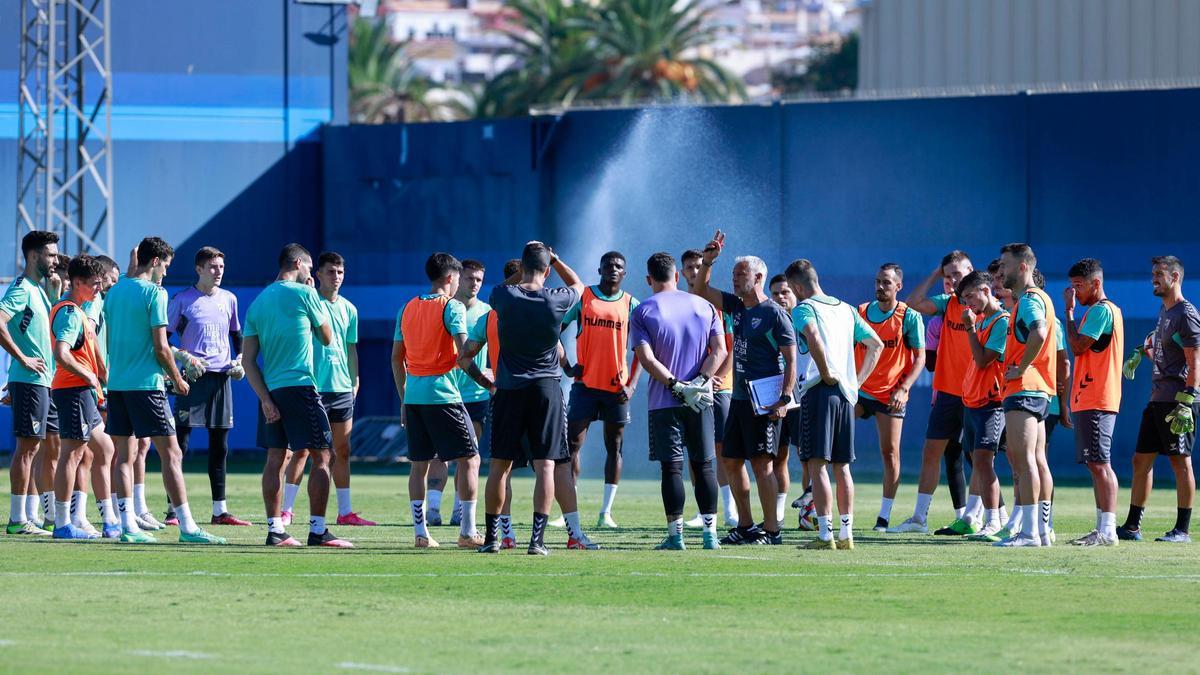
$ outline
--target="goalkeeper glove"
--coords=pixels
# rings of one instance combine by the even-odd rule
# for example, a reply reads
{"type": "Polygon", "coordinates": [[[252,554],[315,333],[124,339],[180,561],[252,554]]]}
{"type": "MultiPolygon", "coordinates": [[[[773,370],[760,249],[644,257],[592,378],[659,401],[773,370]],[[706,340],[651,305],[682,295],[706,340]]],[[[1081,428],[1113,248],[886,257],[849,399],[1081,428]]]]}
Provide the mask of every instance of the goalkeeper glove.
{"type": "Polygon", "coordinates": [[[194,356],[182,349],[178,349],[173,352],[177,366],[181,368],[184,378],[190,382],[198,379],[207,371],[207,364],[204,360],[194,356]]]}
{"type": "Polygon", "coordinates": [[[1144,346],[1138,346],[1124,363],[1122,369],[1123,376],[1129,380],[1134,380],[1137,369],[1146,354],[1146,350],[1144,346]]]}
{"type": "Polygon", "coordinates": [[[1195,401],[1196,389],[1190,388],[1176,395],[1177,405],[1165,419],[1168,424],[1172,434],[1179,435],[1191,434],[1195,429],[1195,422],[1192,407],[1195,401]]]}
{"type": "Polygon", "coordinates": [[[229,370],[229,373],[232,378],[239,381],[245,377],[245,371],[240,358],[231,362],[231,366],[229,370]]]}
{"type": "Polygon", "coordinates": [[[694,411],[699,412],[712,405],[714,398],[712,392],[711,380],[707,376],[701,375],[685,384],[684,389],[685,404],[694,411]]]}

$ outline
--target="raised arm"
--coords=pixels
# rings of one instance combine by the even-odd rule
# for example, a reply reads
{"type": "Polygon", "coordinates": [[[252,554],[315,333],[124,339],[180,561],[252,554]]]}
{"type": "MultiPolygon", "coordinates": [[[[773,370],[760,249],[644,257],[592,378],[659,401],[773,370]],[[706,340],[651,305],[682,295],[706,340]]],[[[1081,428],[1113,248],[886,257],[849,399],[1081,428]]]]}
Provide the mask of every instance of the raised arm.
{"type": "Polygon", "coordinates": [[[939,265],[930,275],[914,288],[905,301],[910,307],[927,316],[932,316],[938,314],[938,309],[937,305],[927,298],[931,288],[936,284],[942,280],[943,271],[939,265]]]}
{"type": "Polygon", "coordinates": [[[712,268],[723,250],[725,235],[718,229],[713,238],[705,247],[702,254],[701,267],[691,292],[706,299],[716,307],[722,310],[723,303],[721,290],[711,287],[712,268]]]}
{"type": "Polygon", "coordinates": [[[1066,341],[1072,353],[1078,357],[1089,349],[1096,340],[1087,336],[1081,335],[1078,330],[1075,319],[1076,297],[1075,289],[1068,287],[1064,291],[1064,299],[1065,313],[1064,322],[1066,330],[1066,341]]]}

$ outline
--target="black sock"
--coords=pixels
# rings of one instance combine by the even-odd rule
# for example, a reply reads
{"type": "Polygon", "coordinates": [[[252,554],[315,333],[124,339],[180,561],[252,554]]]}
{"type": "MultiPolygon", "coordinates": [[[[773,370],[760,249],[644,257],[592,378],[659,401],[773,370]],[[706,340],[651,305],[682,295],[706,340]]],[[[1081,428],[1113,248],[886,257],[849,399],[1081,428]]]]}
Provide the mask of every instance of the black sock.
{"type": "Polygon", "coordinates": [[[489,545],[495,543],[499,527],[499,516],[492,514],[485,514],[485,525],[486,529],[485,538],[485,545],[489,545]]]}
{"type": "Polygon", "coordinates": [[[222,501],[226,499],[226,485],[228,442],[229,429],[210,429],[209,434],[209,445],[207,466],[212,497],[213,501],[222,501]]]}
{"type": "Polygon", "coordinates": [[[1177,517],[1175,529],[1185,533],[1189,532],[1190,522],[1192,512],[1192,508],[1177,508],[1177,517]]]}
{"type": "Polygon", "coordinates": [[[953,507],[959,509],[965,506],[967,494],[967,487],[963,464],[963,457],[964,453],[961,444],[956,440],[950,440],[944,452],[944,457],[948,488],[950,494],[953,507]]]}
{"type": "Polygon", "coordinates": [[[686,502],[686,494],[682,474],[683,461],[681,457],[661,462],[661,491],[664,508],[664,513],[669,514],[682,513],[686,502]]]}
{"type": "Polygon", "coordinates": [[[1144,512],[1144,507],[1131,504],[1129,510],[1125,524],[1122,526],[1127,530],[1139,530],[1142,516],[1144,512]]]}
{"type": "Polygon", "coordinates": [[[548,515],[535,512],[533,515],[533,525],[531,539],[531,545],[543,545],[543,536],[548,520],[548,515]]]}

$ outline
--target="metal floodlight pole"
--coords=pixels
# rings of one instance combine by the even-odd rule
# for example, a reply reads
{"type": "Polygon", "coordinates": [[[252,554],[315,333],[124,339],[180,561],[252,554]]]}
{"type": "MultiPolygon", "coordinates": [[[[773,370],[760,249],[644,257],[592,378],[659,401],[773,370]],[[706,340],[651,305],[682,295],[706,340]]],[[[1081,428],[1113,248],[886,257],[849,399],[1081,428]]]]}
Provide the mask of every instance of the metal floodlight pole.
{"type": "Polygon", "coordinates": [[[111,118],[112,84],[111,61],[110,0],[22,0],[19,80],[16,244],[30,230],[39,229],[58,232],[63,252],[113,255],[115,244],[111,118]],[[89,89],[100,89],[90,100],[89,89]]]}

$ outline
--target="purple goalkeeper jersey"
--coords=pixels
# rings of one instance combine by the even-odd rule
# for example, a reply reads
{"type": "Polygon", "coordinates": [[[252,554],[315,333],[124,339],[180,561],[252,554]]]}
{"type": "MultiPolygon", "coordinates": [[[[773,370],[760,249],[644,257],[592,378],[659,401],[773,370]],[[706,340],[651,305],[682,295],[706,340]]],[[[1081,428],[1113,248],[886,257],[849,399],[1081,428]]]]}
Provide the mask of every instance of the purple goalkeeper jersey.
{"type": "MultiPolygon", "coordinates": [[[[723,337],[722,323],[714,307],[707,301],[695,295],[676,290],[663,292],[653,295],[633,310],[630,321],[630,346],[635,349],[642,344],[648,344],[656,359],[666,367],[677,380],[686,381],[696,377],[708,354],[708,342],[711,337],[723,337]]],[[[652,378],[648,398],[649,411],[682,405],[672,395],[667,387],[652,378]]]]}
{"type": "Polygon", "coordinates": [[[230,333],[242,331],[238,316],[236,295],[219,287],[210,295],[203,294],[193,286],[179,292],[169,301],[167,331],[179,335],[180,345],[185,351],[205,360],[210,372],[224,372],[230,368],[232,356],[231,351],[230,333]]]}

